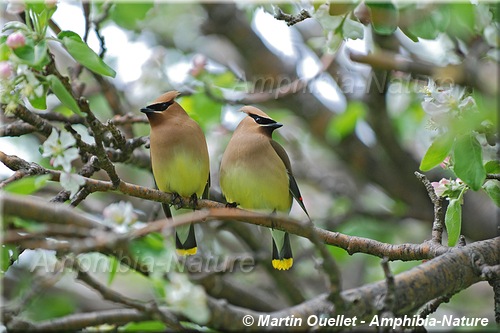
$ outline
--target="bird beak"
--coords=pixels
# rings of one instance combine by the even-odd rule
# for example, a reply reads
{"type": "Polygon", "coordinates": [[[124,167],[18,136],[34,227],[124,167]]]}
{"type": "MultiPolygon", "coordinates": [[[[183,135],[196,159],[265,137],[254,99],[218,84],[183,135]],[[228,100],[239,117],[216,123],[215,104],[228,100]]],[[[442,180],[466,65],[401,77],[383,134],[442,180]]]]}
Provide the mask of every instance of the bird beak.
{"type": "Polygon", "coordinates": [[[147,107],[143,107],[145,108],[141,108],[140,111],[146,114],[150,113],[154,113],[155,111],[147,107]]]}
{"type": "Polygon", "coordinates": [[[283,126],[283,124],[276,122],[278,123],[274,123],[262,125],[259,126],[267,127],[275,129],[279,128],[283,126]]]}

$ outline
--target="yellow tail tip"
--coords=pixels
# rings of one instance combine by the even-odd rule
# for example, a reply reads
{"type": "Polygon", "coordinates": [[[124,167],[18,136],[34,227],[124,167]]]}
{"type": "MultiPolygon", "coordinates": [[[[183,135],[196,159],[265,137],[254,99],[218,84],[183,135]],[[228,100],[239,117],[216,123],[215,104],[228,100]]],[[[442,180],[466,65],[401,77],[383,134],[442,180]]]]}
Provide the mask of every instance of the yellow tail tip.
{"type": "Polygon", "coordinates": [[[287,258],[289,259],[284,259],[278,260],[280,259],[273,259],[272,261],[272,267],[278,270],[287,270],[291,268],[293,264],[293,258],[287,258]]]}
{"type": "Polygon", "coordinates": [[[187,249],[176,249],[176,251],[177,255],[181,256],[185,256],[194,255],[197,253],[197,247],[193,247],[195,248],[187,249]]]}

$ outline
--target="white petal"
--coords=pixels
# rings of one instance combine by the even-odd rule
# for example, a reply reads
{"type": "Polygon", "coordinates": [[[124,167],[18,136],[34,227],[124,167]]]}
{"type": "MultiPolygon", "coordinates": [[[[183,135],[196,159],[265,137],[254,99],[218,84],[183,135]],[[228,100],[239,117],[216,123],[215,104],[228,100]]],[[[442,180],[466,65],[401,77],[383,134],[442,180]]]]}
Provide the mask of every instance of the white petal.
{"type": "Polygon", "coordinates": [[[51,133],[48,138],[47,138],[43,144],[43,152],[42,156],[45,157],[49,157],[53,155],[54,151],[54,147],[58,145],[58,139],[59,137],[57,132],[55,128],[53,128],[51,133]]]}
{"type": "Polygon", "coordinates": [[[68,191],[70,191],[70,199],[74,197],[78,191],[80,187],[80,186],[85,184],[85,180],[82,176],[75,174],[71,174],[67,172],[63,172],[62,174],[61,172],[60,182],[64,189],[68,191]]]}
{"type": "Polygon", "coordinates": [[[66,148],[74,145],[76,142],[75,138],[68,132],[66,131],[62,131],[60,137],[61,146],[64,148],[66,148]]]}

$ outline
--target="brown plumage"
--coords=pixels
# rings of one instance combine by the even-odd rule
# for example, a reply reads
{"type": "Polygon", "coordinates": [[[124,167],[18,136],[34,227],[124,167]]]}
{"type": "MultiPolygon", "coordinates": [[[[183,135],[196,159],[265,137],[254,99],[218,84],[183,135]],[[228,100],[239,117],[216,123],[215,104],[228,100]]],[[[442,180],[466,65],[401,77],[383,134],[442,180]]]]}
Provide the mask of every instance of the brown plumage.
{"type": "MultiPolygon", "coordinates": [[[[244,106],[241,111],[249,115],[240,122],[231,139],[222,158],[220,170],[220,182],[222,191],[228,202],[235,203],[243,208],[271,212],[279,211],[288,213],[292,204],[292,197],[294,197],[306,213],[298,187],[292,173],[291,164],[288,156],[282,146],[272,139],[272,132],[283,125],[273,120],[265,113],[257,108],[250,106],[244,106]]],[[[290,244],[289,235],[280,231],[272,230],[273,238],[273,256],[272,265],[277,269],[288,269],[294,264],[290,244]]]]}
{"type": "MultiPolygon", "coordinates": [[[[174,99],[180,94],[176,91],[169,91],[159,97],[149,105],[141,110],[147,115],[151,127],[150,140],[150,149],[153,174],[158,188],[162,191],[177,194],[184,197],[191,197],[195,200],[201,197],[204,193],[208,193],[209,179],[209,157],[205,137],[200,127],[174,99]]],[[[195,254],[197,247],[194,232],[194,228],[191,224],[188,228],[176,228],[176,246],[179,254],[195,254]]],[[[166,216],[171,217],[169,205],[163,205],[166,216]]]]}

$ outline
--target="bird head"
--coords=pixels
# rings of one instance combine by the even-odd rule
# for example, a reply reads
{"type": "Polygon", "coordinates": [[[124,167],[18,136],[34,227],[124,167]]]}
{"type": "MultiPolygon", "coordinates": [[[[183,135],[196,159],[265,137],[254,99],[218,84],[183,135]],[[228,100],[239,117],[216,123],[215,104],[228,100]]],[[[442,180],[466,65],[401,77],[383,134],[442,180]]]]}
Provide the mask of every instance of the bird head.
{"type": "Polygon", "coordinates": [[[175,103],[175,99],[180,93],[177,91],[170,91],[163,94],[156,99],[150,104],[139,111],[145,113],[149,120],[151,124],[155,123],[158,120],[167,117],[171,114],[178,113],[185,113],[181,106],[176,102],[175,103]]]}
{"type": "Polygon", "coordinates": [[[283,126],[283,124],[277,122],[271,118],[263,111],[255,107],[249,106],[244,106],[240,111],[249,115],[243,119],[242,124],[244,121],[244,126],[246,126],[259,129],[270,135],[274,130],[283,126]]]}

